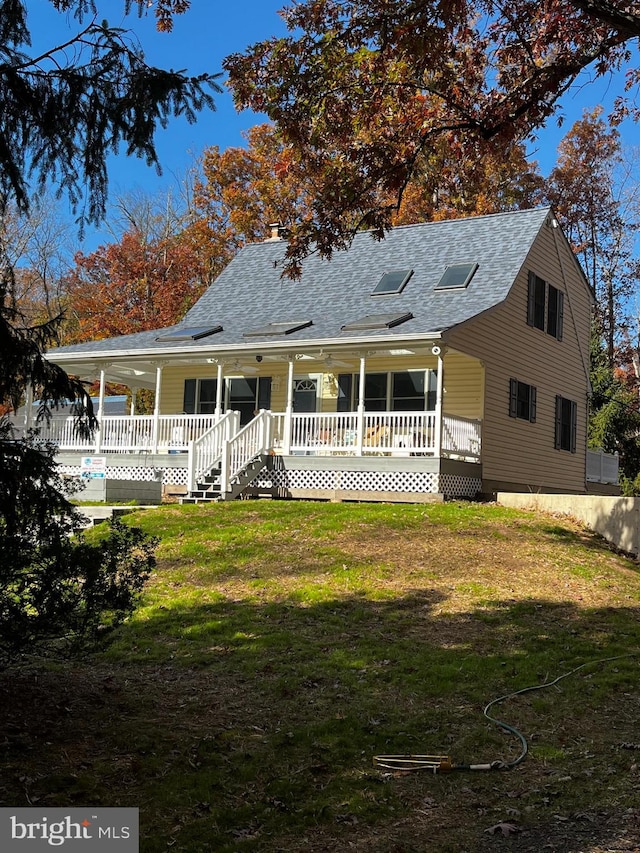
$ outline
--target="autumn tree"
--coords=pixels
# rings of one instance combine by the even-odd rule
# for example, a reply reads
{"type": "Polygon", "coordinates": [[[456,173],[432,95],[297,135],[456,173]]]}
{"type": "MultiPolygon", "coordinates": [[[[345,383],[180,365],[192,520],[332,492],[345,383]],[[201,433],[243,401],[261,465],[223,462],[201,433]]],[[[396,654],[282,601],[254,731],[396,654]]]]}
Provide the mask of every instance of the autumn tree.
{"type": "MultiPolygon", "coordinates": [[[[272,222],[284,226],[287,232],[313,219],[316,187],[291,147],[283,143],[276,129],[267,123],[252,127],[246,134],[246,146],[229,148],[222,152],[215,145],[204,151],[193,185],[194,220],[190,232],[215,269],[220,270],[243,244],[268,238],[272,222]]],[[[498,155],[493,147],[487,146],[474,161],[461,161],[456,151],[444,145],[432,153],[428,161],[420,163],[404,192],[402,205],[393,217],[393,224],[403,224],[533,206],[538,201],[543,180],[535,164],[527,161],[524,145],[513,143],[498,155]]]]}
{"type": "Polygon", "coordinates": [[[486,214],[533,207],[541,200],[544,181],[535,163],[528,160],[524,143],[511,142],[501,149],[490,143],[479,145],[474,159],[462,159],[441,139],[428,156],[422,157],[403,193],[399,210],[391,217],[394,225],[486,214]]]}
{"type": "Polygon", "coordinates": [[[625,494],[634,495],[640,494],[640,445],[638,438],[640,431],[640,414],[637,395],[630,389],[622,371],[610,365],[605,345],[596,325],[591,339],[591,367],[590,378],[592,387],[588,431],[589,446],[602,449],[606,452],[619,454],[620,480],[625,494]]]}
{"type": "MultiPolygon", "coordinates": [[[[624,373],[627,386],[635,391],[640,406],[640,300],[637,290],[634,299],[630,301],[630,314],[628,327],[624,333],[622,343],[619,349],[619,366],[624,373]]],[[[634,268],[636,281],[640,281],[640,258],[636,263],[634,268]]]]}
{"type": "Polygon", "coordinates": [[[272,125],[261,123],[244,133],[247,145],[230,147],[223,151],[216,146],[209,147],[203,152],[193,184],[193,198],[194,212],[193,233],[210,260],[211,265],[219,271],[243,244],[264,239],[270,235],[270,224],[278,223],[288,228],[311,217],[314,187],[293,156],[290,148],[283,143],[272,125]]]}
{"type": "Polygon", "coordinates": [[[179,234],[188,226],[194,215],[192,197],[191,174],[179,180],[165,190],[152,194],[140,189],[131,190],[117,195],[110,204],[104,226],[116,243],[127,232],[138,232],[145,243],[158,242],[170,239],[179,234]]]}
{"type": "Polygon", "coordinates": [[[604,121],[601,107],[584,113],[559,144],[557,164],[548,176],[547,197],[552,204],[588,279],[595,298],[597,327],[603,337],[609,367],[613,370],[617,362],[617,350],[629,326],[629,298],[636,288],[638,260],[634,250],[634,242],[640,226],[640,180],[633,163],[626,159],[618,132],[604,121]]]}
{"type": "Polygon", "coordinates": [[[169,326],[177,323],[202,293],[208,282],[208,271],[195,242],[187,235],[178,234],[159,239],[148,239],[141,231],[133,229],[124,233],[118,242],[102,246],[90,254],[77,253],[74,268],[64,281],[69,330],[65,338],[68,343],[110,337],[169,326]]]}
{"type": "MultiPolygon", "coordinates": [[[[558,108],[558,100],[586,67],[597,77],[627,67],[629,88],[637,86],[640,72],[631,65],[630,45],[640,34],[640,9],[617,0],[555,0],[542,4],[529,0],[458,2],[439,0],[306,0],[286,7],[282,14],[291,34],[262,42],[225,60],[237,106],[265,113],[275,124],[284,143],[290,147],[316,188],[312,218],[297,225],[289,247],[290,270],[295,273],[303,256],[313,247],[325,256],[349,242],[355,228],[365,225],[383,237],[417,168],[442,144],[451,148],[462,161],[474,161],[488,140],[502,150],[509,140],[523,139],[546,122],[558,108]]],[[[634,110],[621,100],[617,115],[634,110]]]]}

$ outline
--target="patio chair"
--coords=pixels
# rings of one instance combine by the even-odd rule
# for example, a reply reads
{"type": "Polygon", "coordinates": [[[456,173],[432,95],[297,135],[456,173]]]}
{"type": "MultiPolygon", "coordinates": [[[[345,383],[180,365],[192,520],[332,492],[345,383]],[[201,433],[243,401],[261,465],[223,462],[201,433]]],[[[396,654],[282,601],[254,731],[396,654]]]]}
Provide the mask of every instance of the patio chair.
{"type": "Polygon", "coordinates": [[[378,424],[368,428],[363,440],[363,447],[380,448],[380,449],[372,452],[383,455],[388,447],[389,428],[378,424]]]}

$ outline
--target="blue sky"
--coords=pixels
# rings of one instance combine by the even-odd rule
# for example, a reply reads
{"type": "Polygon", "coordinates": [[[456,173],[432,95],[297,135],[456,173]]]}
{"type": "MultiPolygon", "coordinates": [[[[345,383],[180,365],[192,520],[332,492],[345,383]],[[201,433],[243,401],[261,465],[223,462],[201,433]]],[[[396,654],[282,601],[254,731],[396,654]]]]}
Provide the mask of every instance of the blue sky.
{"type": "MultiPolygon", "coordinates": [[[[99,19],[107,18],[109,24],[133,30],[137,35],[150,63],[195,74],[220,72],[224,57],[262,39],[284,34],[286,28],[277,13],[286,0],[239,0],[225,4],[211,0],[193,0],[190,12],[176,18],[173,32],[169,34],[156,33],[153,15],[140,19],[134,14],[123,18],[123,0],[98,0],[99,19]]],[[[153,194],[173,186],[208,145],[217,145],[221,148],[244,144],[241,132],[265,118],[248,113],[237,114],[230,95],[226,91],[216,96],[216,112],[203,112],[194,126],[183,120],[172,120],[168,129],[157,132],[157,150],[163,170],[161,178],[141,160],[122,155],[110,160],[110,196],[115,196],[138,190],[153,194]]],[[[603,81],[590,85],[586,74],[584,84],[577,87],[565,97],[562,104],[565,120],[561,129],[553,119],[529,148],[545,174],[553,167],[558,142],[586,107],[592,108],[601,102],[607,110],[621,89],[615,83],[603,81]]],[[[29,18],[35,49],[51,46],[54,41],[65,40],[78,25],[55,11],[48,0],[28,0],[29,18]]],[[[623,129],[626,140],[632,145],[638,137],[638,127],[632,124],[623,129]]],[[[96,243],[96,235],[87,234],[87,243],[96,243]]]]}
{"type": "MultiPolygon", "coordinates": [[[[187,14],[175,17],[173,33],[157,33],[153,15],[140,18],[134,13],[123,17],[124,0],[98,0],[99,20],[107,19],[109,25],[132,30],[137,36],[151,65],[185,71],[190,75],[220,72],[224,57],[266,37],[285,33],[284,25],[276,11],[283,6],[282,0],[237,0],[228,4],[211,0],[192,0],[192,8],[187,14]]],[[[215,96],[216,112],[202,112],[196,124],[192,125],[181,119],[172,119],[169,129],[159,131],[156,139],[159,158],[165,175],[161,178],[140,159],[120,156],[111,161],[110,182],[112,192],[117,193],[137,187],[153,192],[157,188],[172,181],[172,174],[183,174],[205,147],[216,144],[222,148],[243,144],[241,131],[250,127],[259,120],[254,114],[236,114],[231,96],[226,92],[215,96]]],[[[77,22],[65,15],[55,12],[49,0],[28,0],[29,18],[35,51],[65,40],[79,28],[77,22]]]]}

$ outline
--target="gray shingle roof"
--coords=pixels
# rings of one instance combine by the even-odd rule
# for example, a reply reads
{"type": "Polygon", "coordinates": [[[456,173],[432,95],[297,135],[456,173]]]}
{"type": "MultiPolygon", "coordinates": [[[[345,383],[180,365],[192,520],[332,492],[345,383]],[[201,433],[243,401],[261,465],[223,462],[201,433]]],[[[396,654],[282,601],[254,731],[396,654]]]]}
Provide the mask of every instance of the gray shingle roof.
{"type": "Polygon", "coordinates": [[[413,318],[395,327],[364,332],[372,341],[418,335],[431,336],[463,322],[504,301],[525,260],[529,249],[550,213],[549,207],[529,210],[400,227],[392,230],[383,241],[374,241],[369,232],[358,233],[348,251],[335,253],[330,262],[311,255],[305,262],[299,282],[281,278],[281,264],[286,244],[278,241],[252,244],[242,249],[185,317],[180,326],[197,327],[221,324],[224,330],[201,340],[157,343],[158,330],[62,348],[51,353],[125,352],[150,351],[166,352],[187,347],[217,349],[235,345],[260,346],[261,342],[301,342],[362,339],[363,331],[340,331],[343,325],[373,314],[412,312],[413,318]],[[476,262],[479,267],[466,289],[434,291],[447,264],[476,262]],[[401,294],[374,297],[370,294],[386,270],[414,269],[413,275],[401,294]],[[313,324],[294,333],[277,337],[243,337],[245,333],[274,322],[313,320],[313,324]]]}

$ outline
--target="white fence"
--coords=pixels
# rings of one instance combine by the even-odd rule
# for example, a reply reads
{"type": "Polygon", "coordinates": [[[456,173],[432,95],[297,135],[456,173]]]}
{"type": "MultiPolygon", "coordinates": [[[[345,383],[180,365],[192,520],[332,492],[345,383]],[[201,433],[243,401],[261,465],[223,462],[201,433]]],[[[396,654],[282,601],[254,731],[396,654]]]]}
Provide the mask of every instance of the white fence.
{"type": "Polygon", "coordinates": [[[589,449],[587,452],[587,469],[586,478],[588,482],[593,482],[607,484],[618,484],[619,472],[619,459],[618,454],[610,454],[606,453],[601,449],[593,450],[589,449]]]}

